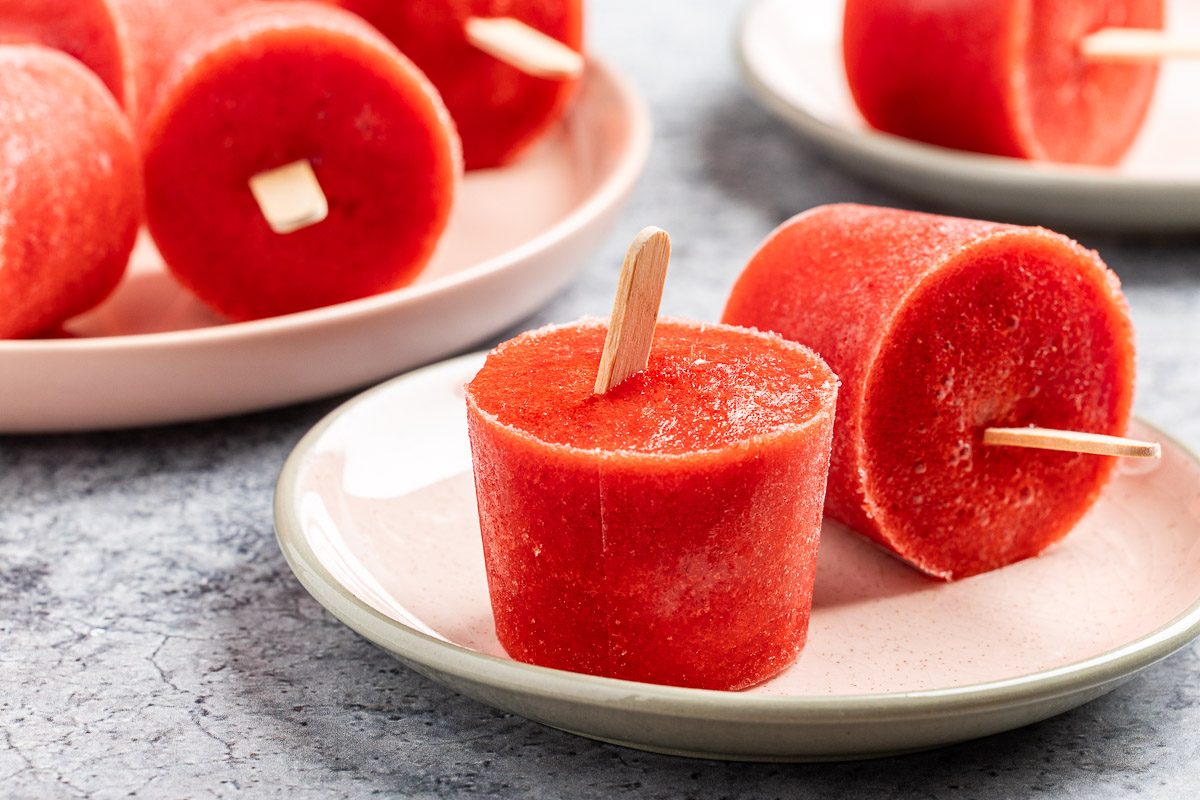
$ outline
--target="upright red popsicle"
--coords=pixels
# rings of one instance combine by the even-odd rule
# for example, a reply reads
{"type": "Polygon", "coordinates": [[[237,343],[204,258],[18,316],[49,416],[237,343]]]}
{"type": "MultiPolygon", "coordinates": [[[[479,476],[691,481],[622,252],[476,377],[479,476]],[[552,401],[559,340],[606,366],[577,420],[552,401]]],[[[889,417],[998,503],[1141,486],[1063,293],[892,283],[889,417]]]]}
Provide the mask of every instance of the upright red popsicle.
{"type": "Polygon", "coordinates": [[[792,662],[806,639],[837,383],[827,366],[812,351],[776,337],[731,327],[660,320],[648,367],[602,395],[592,393],[607,326],[592,321],[525,333],[495,349],[467,389],[468,421],[489,586],[499,639],[513,658],[545,666],[647,682],[725,689],[745,688],[773,676],[792,662]]]}
{"type": "Polygon", "coordinates": [[[1051,3],[1022,0],[847,0],[844,21],[844,61],[852,95],[868,123],[883,131],[946,147],[1021,158],[1104,165],[1116,163],[1130,146],[1142,125],[1157,78],[1156,64],[1121,64],[1085,58],[1080,45],[1086,35],[1107,27],[1162,28],[1164,0],[1065,0],[1051,3]]]}
{"type": "Polygon", "coordinates": [[[125,269],[134,242],[141,211],[141,185],[139,163],[128,122],[100,81],[79,63],[57,51],[34,45],[0,47],[0,339],[36,335],[99,303],[116,286],[125,269]]]}
{"type": "Polygon", "coordinates": [[[459,145],[448,114],[430,83],[394,46],[353,14],[310,3],[253,6],[233,13],[183,54],[165,85],[144,137],[148,226],[166,262],[178,278],[208,304],[232,319],[249,319],[299,311],[385,291],[411,282],[426,264],[447,221],[461,172],[459,145]],[[328,217],[317,223],[285,235],[273,231],[248,186],[252,177],[287,164],[308,162],[328,202],[328,217]]]}
{"type": "Polygon", "coordinates": [[[583,0],[380,0],[324,0],[359,14],[385,34],[421,68],[441,93],[462,137],[467,169],[502,166],[517,156],[562,116],[578,80],[534,77],[487,54],[469,42],[463,29],[469,18],[513,17],[580,52],[583,45],[583,0]]]}
{"type": "Polygon", "coordinates": [[[1099,494],[1115,463],[1110,457],[982,445],[984,428],[1036,426],[1117,435],[1124,433],[1130,413],[1134,372],[1132,327],[1117,280],[1096,255],[1063,236],[1045,230],[853,205],[814,208],[783,224],[764,243],[735,284],[723,320],[776,332],[817,349],[842,380],[826,511],[928,573],[948,579],[965,577],[1030,557],[1067,534],[1099,494]]]}
{"type": "Polygon", "coordinates": [[[29,41],[59,49],[79,59],[99,76],[138,127],[151,106],[158,86],[169,63],[188,40],[225,13],[252,0],[0,0],[0,42],[29,41]]]}

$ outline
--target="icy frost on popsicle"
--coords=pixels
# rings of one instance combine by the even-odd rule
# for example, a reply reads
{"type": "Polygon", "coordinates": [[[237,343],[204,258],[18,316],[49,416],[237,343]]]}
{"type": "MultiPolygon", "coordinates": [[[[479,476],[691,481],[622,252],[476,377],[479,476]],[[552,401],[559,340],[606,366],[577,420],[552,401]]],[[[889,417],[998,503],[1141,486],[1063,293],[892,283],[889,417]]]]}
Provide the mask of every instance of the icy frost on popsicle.
{"type": "Polygon", "coordinates": [[[768,238],[737,281],[722,319],[773,331],[817,349],[842,380],[826,511],[927,572],[947,579],[965,577],[1033,556],[1067,533],[1094,501],[1115,464],[1111,457],[983,445],[984,429],[1027,426],[1123,435],[1129,418],[1134,378],[1133,330],[1117,280],[1094,253],[1051,231],[863,206],[841,205],[816,208],[787,221],[768,238]]]}

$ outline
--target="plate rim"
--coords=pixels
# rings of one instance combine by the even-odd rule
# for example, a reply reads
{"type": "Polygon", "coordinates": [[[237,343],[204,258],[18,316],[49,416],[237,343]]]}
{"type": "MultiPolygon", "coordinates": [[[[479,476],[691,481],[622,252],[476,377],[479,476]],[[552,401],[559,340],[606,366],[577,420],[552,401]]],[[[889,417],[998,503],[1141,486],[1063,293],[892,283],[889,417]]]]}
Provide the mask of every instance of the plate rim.
{"type": "MultiPolygon", "coordinates": [[[[324,416],[298,442],[287,457],[276,482],[272,506],[276,541],[294,575],[315,600],[350,628],[401,658],[445,675],[526,696],[632,710],[664,716],[735,722],[744,721],[840,725],[850,721],[912,720],[982,712],[1037,703],[1079,693],[1125,679],[1179,651],[1200,636],[1200,597],[1173,619],[1134,640],[1091,657],[1054,668],[996,680],[953,687],[898,692],[779,697],[651,684],[584,674],[533,665],[483,653],[425,634],[385,615],[363,602],[327,570],[309,546],[295,511],[295,483],[308,453],[326,431],[360,404],[408,380],[430,372],[455,369],[469,362],[481,363],[487,351],[479,351],[435,363],[388,380],[349,399],[324,416]]],[[[1197,464],[1200,456],[1190,447],[1141,417],[1134,418],[1197,464]]]]}
{"type": "Polygon", "coordinates": [[[748,0],[741,9],[734,33],[734,49],[739,73],[756,100],[772,113],[790,123],[794,129],[826,150],[883,161],[939,177],[950,177],[960,182],[983,186],[1002,184],[1027,189],[1052,189],[1058,192],[1093,193],[1097,191],[1168,194],[1192,197],[1200,190],[1200,179],[1166,176],[1156,177],[1115,175],[1113,170],[1092,166],[1042,162],[959,150],[926,143],[869,128],[858,129],[837,126],[826,121],[781,96],[755,66],[750,43],[750,29],[756,15],[779,0],[748,0]]]}
{"type": "Polygon", "coordinates": [[[588,55],[584,80],[597,80],[608,87],[621,102],[629,132],[627,143],[610,172],[562,219],[530,239],[502,253],[427,283],[407,286],[363,298],[273,317],[183,330],[73,338],[23,339],[0,339],[0,358],[36,355],[48,356],[92,351],[120,352],[145,348],[204,346],[286,334],[301,330],[309,332],[364,317],[393,312],[456,287],[498,273],[546,251],[581,230],[619,202],[644,173],[653,139],[653,126],[647,102],[630,80],[604,58],[588,55]]]}

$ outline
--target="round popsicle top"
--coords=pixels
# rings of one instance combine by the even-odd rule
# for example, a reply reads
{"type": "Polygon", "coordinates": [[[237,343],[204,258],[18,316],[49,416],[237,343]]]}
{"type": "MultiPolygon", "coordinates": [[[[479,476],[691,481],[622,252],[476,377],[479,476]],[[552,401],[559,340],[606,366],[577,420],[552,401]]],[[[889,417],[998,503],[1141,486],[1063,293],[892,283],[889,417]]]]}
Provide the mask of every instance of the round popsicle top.
{"type": "Polygon", "coordinates": [[[808,348],[752,329],[675,320],[659,320],[647,370],[635,374],[602,396],[592,390],[607,328],[603,321],[590,319],[573,324],[543,328],[520,335],[493,350],[482,370],[467,387],[468,404],[476,411],[519,434],[548,445],[583,451],[677,456],[717,450],[804,428],[832,414],[839,381],[823,360],[808,348]]]}

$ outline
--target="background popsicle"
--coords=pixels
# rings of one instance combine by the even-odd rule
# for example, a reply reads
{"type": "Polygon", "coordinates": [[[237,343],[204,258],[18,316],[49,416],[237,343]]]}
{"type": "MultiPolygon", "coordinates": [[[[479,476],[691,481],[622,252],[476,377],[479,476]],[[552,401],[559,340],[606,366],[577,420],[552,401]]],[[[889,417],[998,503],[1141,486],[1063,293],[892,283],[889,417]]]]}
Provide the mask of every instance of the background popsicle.
{"type": "Polygon", "coordinates": [[[1029,426],[1123,435],[1129,417],[1134,375],[1132,328],[1118,282],[1093,252],[1050,231],[844,204],[813,209],[779,227],[755,255],[733,288],[723,320],[774,331],[817,349],[842,380],[826,511],[927,572],[945,578],[961,578],[1032,556],[1066,534],[1094,500],[1114,467],[1110,457],[982,445],[985,428],[1029,426]]]}
{"type": "Polygon", "coordinates": [[[1019,0],[977,0],[973,3],[936,0],[847,0],[844,23],[844,59],[849,85],[857,105],[870,124],[883,131],[947,147],[1022,158],[1105,165],[1117,162],[1130,146],[1142,126],[1159,70],[1156,63],[1120,63],[1087,57],[1082,46],[1086,35],[1105,28],[1162,28],[1163,0],[1076,0],[1030,3],[1019,0]]]}
{"type": "Polygon", "coordinates": [[[36,335],[99,303],[115,287],[125,269],[140,219],[142,191],[138,159],[128,122],[101,82],[77,61],[57,51],[35,45],[0,46],[0,322],[0,339],[36,335]]]}
{"type": "Polygon", "coordinates": [[[441,93],[462,137],[467,169],[501,166],[516,157],[552,124],[561,117],[578,81],[574,79],[551,79],[531,75],[482,51],[469,41],[464,27],[470,18],[512,17],[580,52],[583,46],[583,0],[410,0],[401,3],[388,0],[322,0],[356,12],[379,29],[424,71],[441,93]]]}
{"type": "Polygon", "coordinates": [[[308,309],[396,288],[412,281],[428,260],[447,221],[461,172],[459,144],[448,114],[430,83],[397,49],[355,15],[317,4],[281,3],[249,7],[227,16],[219,27],[195,42],[175,67],[149,122],[145,139],[148,225],[170,269],[203,300],[232,319],[250,319],[308,309]],[[256,176],[299,161],[308,161],[329,205],[324,220],[284,236],[273,231],[248,184],[256,176]]]}

